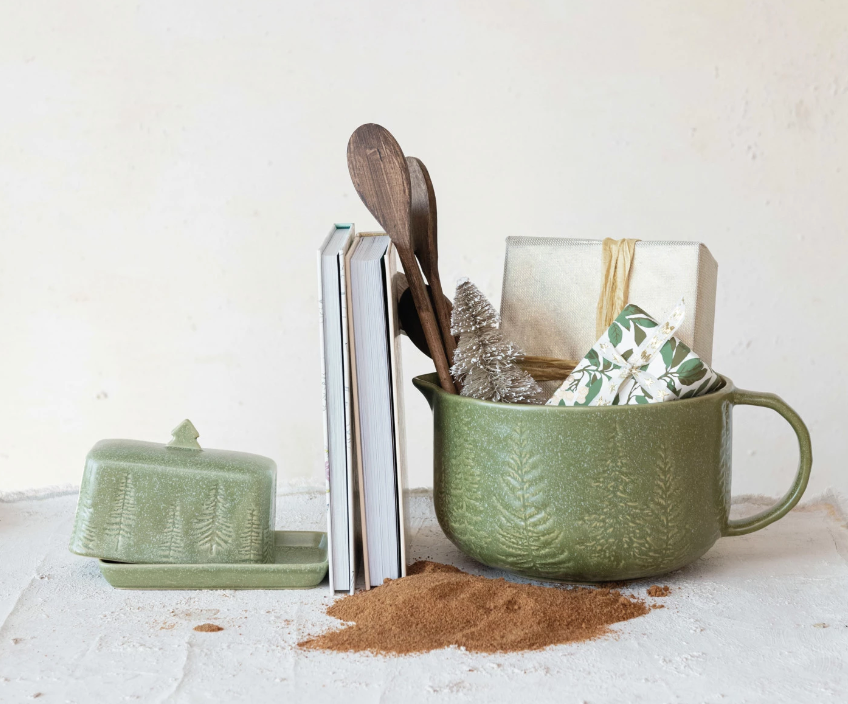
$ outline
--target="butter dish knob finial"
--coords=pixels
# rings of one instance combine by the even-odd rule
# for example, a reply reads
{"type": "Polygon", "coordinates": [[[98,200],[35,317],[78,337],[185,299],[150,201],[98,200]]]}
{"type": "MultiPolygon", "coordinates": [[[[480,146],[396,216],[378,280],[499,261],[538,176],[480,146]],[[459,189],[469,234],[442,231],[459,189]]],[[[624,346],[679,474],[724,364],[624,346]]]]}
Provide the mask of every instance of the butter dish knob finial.
{"type": "Polygon", "coordinates": [[[190,420],[186,419],[175,428],[172,432],[172,439],[166,446],[176,448],[198,450],[202,449],[200,445],[197,441],[199,434],[197,430],[190,420]]]}

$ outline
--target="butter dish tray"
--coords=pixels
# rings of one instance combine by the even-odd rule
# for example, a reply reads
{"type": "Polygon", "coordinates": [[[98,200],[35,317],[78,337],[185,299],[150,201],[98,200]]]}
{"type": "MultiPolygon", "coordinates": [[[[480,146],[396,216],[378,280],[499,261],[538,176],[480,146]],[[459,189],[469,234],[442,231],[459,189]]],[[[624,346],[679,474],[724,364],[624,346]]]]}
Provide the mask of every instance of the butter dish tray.
{"type": "Polygon", "coordinates": [[[274,563],[218,563],[154,564],[124,563],[100,559],[99,564],[101,572],[110,585],[116,588],[158,590],[234,589],[247,590],[313,588],[324,580],[328,570],[327,533],[311,531],[274,531],[274,563]]]}

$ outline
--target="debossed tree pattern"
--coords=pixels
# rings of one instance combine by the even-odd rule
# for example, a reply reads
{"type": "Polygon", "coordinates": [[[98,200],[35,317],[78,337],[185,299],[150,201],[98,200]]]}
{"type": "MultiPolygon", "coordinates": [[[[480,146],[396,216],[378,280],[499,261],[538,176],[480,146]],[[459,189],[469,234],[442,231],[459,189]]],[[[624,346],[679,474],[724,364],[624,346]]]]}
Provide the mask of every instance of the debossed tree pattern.
{"type": "Polygon", "coordinates": [[[240,535],[240,550],[239,559],[248,562],[266,562],[267,551],[265,548],[265,539],[266,530],[263,526],[260,519],[259,511],[256,507],[252,507],[249,512],[247,518],[240,535]]]}
{"type": "Polygon", "coordinates": [[[685,501],[685,487],[676,473],[667,448],[662,448],[659,453],[659,459],[654,470],[654,484],[650,503],[643,512],[649,529],[641,531],[636,537],[634,543],[634,555],[638,562],[648,567],[655,565],[677,563],[682,562],[688,553],[690,548],[686,530],[685,501]]]}
{"type": "Polygon", "coordinates": [[[447,466],[443,468],[437,489],[441,494],[439,505],[444,507],[444,517],[448,529],[457,545],[464,551],[477,555],[484,549],[491,537],[480,522],[486,511],[481,490],[481,480],[476,452],[470,437],[465,436],[454,460],[447,466]]]}
{"type": "Polygon", "coordinates": [[[157,547],[157,553],[162,561],[172,562],[184,554],[186,546],[185,539],[185,527],[180,502],[176,499],[168,510],[166,522],[157,547]]]}
{"type": "Polygon", "coordinates": [[[97,532],[94,520],[94,510],[90,498],[79,504],[77,521],[78,529],[75,533],[76,538],[75,542],[75,546],[78,552],[88,552],[93,550],[97,539],[97,532]]]}
{"type": "Polygon", "coordinates": [[[497,520],[497,550],[501,565],[519,571],[530,571],[539,576],[554,576],[567,570],[571,557],[565,543],[562,531],[556,527],[554,517],[545,512],[545,508],[551,511],[552,505],[549,497],[545,495],[543,477],[545,468],[538,454],[530,444],[525,421],[518,421],[509,437],[509,459],[502,475],[502,485],[496,497],[498,509],[497,520]]]}
{"type": "Polygon", "coordinates": [[[129,471],[122,471],[118,481],[117,490],[112,501],[105,523],[103,532],[106,538],[114,541],[114,545],[117,550],[123,549],[131,536],[138,512],[138,507],[136,499],[136,492],[132,475],[129,471]]]}
{"type": "Polygon", "coordinates": [[[592,484],[596,490],[593,503],[596,509],[583,516],[581,525],[589,529],[583,545],[587,551],[596,553],[600,559],[613,566],[634,563],[648,567],[681,561],[689,549],[685,515],[685,486],[676,472],[668,448],[661,448],[656,465],[651,468],[653,486],[641,501],[635,483],[637,478],[627,457],[628,436],[622,432],[621,420],[617,418],[603,447],[608,448],[592,484]]]}
{"type": "Polygon", "coordinates": [[[217,556],[230,545],[233,539],[233,528],[229,519],[229,512],[226,506],[226,497],[223,484],[219,482],[213,482],[207,489],[202,507],[195,521],[195,538],[199,547],[209,552],[210,556],[217,556]]]}

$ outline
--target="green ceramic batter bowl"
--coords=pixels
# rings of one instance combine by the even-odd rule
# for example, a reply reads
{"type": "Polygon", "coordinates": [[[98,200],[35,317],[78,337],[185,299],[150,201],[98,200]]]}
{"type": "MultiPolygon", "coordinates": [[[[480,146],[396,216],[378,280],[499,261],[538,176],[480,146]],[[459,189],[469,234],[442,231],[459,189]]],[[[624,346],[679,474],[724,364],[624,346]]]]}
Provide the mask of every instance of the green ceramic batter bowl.
{"type": "Polygon", "coordinates": [[[434,499],[438,520],[447,537],[467,555],[485,564],[537,579],[584,582],[619,580],[653,576],[682,567],[704,554],[722,536],[736,536],[759,530],[785,515],[800,499],[808,483],[812,460],[809,432],[800,417],[775,394],[738,390],[728,378],[720,391],[698,398],[638,406],[583,407],[537,406],[487,402],[446,393],[439,387],[437,374],[416,377],[412,383],[425,395],[434,413],[434,499]],[[770,509],[741,520],[729,520],[731,475],[732,409],[736,404],[768,407],[783,416],[796,432],[800,451],[799,470],[788,493],[770,509]]]}

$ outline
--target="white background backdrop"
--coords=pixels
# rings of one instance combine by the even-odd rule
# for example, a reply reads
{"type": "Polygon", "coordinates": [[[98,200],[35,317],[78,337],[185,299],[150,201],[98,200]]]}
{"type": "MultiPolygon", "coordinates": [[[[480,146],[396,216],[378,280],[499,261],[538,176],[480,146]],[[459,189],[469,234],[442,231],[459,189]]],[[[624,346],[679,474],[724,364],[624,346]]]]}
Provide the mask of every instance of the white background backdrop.
{"type": "MultiPolygon", "coordinates": [[[[86,450],[101,437],[123,437],[165,442],[181,419],[191,417],[205,446],[254,452],[276,458],[283,481],[322,482],[315,249],[334,221],[354,221],[360,230],[377,227],[349,184],[345,156],[347,138],[360,122],[379,121],[429,167],[438,194],[442,280],[468,275],[498,304],[506,235],[700,239],[720,263],[714,366],[743,387],[777,392],[799,411],[811,428],[815,457],[811,491],[848,490],[845,398],[848,343],[844,294],[848,220],[848,6],[841,0],[570,2],[361,2],[197,1],[131,3],[33,0],[3,4],[0,28],[0,490],[79,482],[86,450]]],[[[797,455],[789,428],[766,410],[740,409],[736,419],[734,491],[778,495],[789,485],[797,455]]],[[[429,484],[431,428],[426,402],[407,385],[411,483],[429,484]]],[[[431,367],[408,343],[404,349],[407,378],[431,367]]]]}

